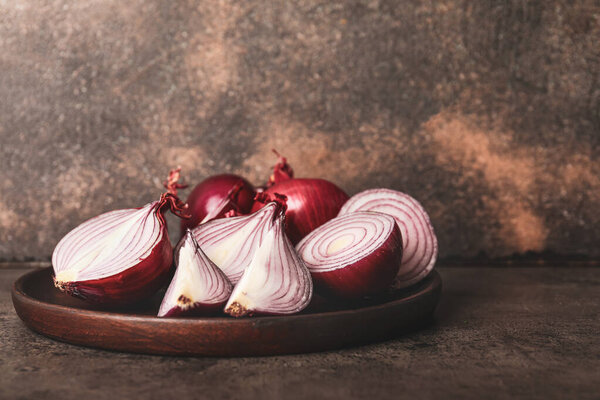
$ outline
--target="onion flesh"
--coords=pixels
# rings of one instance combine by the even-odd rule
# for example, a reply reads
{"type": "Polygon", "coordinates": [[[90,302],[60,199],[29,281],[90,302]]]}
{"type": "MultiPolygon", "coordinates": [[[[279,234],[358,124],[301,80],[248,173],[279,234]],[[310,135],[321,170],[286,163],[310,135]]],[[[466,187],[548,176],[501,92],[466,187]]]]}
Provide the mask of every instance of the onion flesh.
{"type": "Polygon", "coordinates": [[[391,215],[396,221],[401,231],[403,242],[403,258],[394,286],[400,288],[409,286],[418,282],[428,275],[434,267],[438,253],[438,242],[428,214],[420,203],[412,197],[402,192],[384,188],[366,190],[355,195],[346,202],[340,211],[339,216],[359,211],[375,211],[391,215]]]}
{"type": "Polygon", "coordinates": [[[402,254],[402,237],[394,218],[388,215],[374,212],[356,212],[332,219],[309,234],[297,246],[298,252],[310,271],[316,286],[323,293],[346,298],[356,298],[381,292],[390,287],[398,271],[402,254]]]}
{"type": "MultiPolygon", "coordinates": [[[[263,193],[267,198],[271,198],[278,193],[287,197],[286,225],[286,233],[292,243],[296,244],[310,232],[336,216],[344,203],[349,199],[348,195],[333,183],[322,179],[313,179],[295,178],[279,182],[266,189],[263,193]]],[[[260,201],[255,201],[251,211],[256,211],[265,205],[260,201]]]]}
{"type": "Polygon", "coordinates": [[[189,195],[187,201],[191,218],[186,220],[182,220],[181,225],[182,234],[185,234],[187,229],[192,229],[201,224],[215,219],[224,217],[228,212],[232,211],[239,215],[248,214],[252,208],[255,191],[252,185],[245,179],[239,176],[231,174],[222,174],[210,177],[198,184],[189,195]]]}
{"type": "Polygon", "coordinates": [[[282,205],[276,202],[271,202],[258,211],[250,215],[213,220],[194,229],[192,233],[201,248],[213,263],[219,267],[233,284],[237,283],[252,259],[263,238],[281,209],[282,205]]]}
{"type": "Polygon", "coordinates": [[[175,251],[175,258],[176,270],[173,278],[166,292],[158,313],[158,317],[190,316],[209,315],[221,310],[226,303],[231,293],[233,287],[225,275],[204,253],[200,248],[189,230],[182,239],[175,251]]]}
{"type": "Polygon", "coordinates": [[[312,297],[313,287],[310,273],[285,234],[283,215],[280,215],[271,225],[240,279],[236,285],[224,311],[235,317],[254,315],[285,315],[299,312],[308,306],[312,297]]]}

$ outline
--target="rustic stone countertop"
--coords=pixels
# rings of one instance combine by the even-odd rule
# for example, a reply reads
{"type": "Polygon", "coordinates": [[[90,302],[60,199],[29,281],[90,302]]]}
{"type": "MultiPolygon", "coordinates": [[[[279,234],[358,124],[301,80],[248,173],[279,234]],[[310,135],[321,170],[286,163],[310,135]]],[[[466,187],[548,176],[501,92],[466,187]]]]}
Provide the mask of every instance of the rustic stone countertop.
{"type": "Polygon", "coordinates": [[[254,358],[184,358],[117,353],[74,346],[45,338],[28,330],[17,317],[10,300],[10,288],[13,281],[28,269],[0,269],[0,399],[110,399],[129,398],[162,399],[236,398],[251,399],[350,399],[354,398],[387,399],[411,398],[418,399],[460,398],[597,399],[600,393],[600,268],[587,267],[469,268],[447,267],[439,269],[444,283],[443,295],[433,326],[388,342],[339,351],[300,355],[254,358]]]}

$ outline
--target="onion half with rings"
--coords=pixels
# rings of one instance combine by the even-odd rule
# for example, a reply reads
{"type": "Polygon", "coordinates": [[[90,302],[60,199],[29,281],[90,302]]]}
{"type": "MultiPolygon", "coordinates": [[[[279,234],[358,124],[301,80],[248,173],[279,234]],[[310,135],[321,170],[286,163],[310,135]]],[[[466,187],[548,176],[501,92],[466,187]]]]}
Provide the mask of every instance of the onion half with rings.
{"type": "Polygon", "coordinates": [[[357,212],[334,218],[309,234],[297,246],[298,252],[310,271],[316,287],[323,292],[346,298],[355,298],[378,293],[390,287],[398,271],[402,254],[402,239],[400,231],[393,217],[385,214],[373,212],[357,212]]]}

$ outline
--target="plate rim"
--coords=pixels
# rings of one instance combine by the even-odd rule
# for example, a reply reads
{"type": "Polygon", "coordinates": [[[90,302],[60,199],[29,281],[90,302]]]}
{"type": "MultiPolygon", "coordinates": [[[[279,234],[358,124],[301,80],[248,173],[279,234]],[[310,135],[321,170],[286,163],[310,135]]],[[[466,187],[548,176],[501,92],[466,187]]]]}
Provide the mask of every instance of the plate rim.
{"type": "Polygon", "coordinates": [[[79,313],[90,316],[105,316],[108,318],[116,318],[139,319],[145,321],[190,321],[199,322],[212,321],[234,323],[238,322],[243,323],[252,320],[261,320],[265,321],[278,320],[285,318],[301,319],[304,317],[323,316],[329,314],[334,314],[338,315],[360,311],[369,311],[373,309],[381,308],[388,305],[405,302],[417,297],[424,292],[430,287],[435,291],[438,285],[441,287],[442,282],[439,273],[435,269],[423,279],[432,278],[431,282],[417,291],[407,296],[396,299],[386,302],[363,307],[302,314],[252,316],[254,317],[233,318],[225,316],[209,317],[188,317],[160,318],[155,315],[144,315],[132,313],[115,312],[103,310],[92,310],[56,304],[39,300],[26,293],[23,289],[23,284],[30,276],[43,273],[53,267],[37,268],[22,275],[13,282],[12,289],[12,293],[17,295],[25,301],[58,311],[68,311],[73,310],[79,313]]]}
{"type": "MultiPolygon", "coordinates": [[[[39,300],[27,293],[24,286],[29,279],[36,279],[37,275],[49,274],[51,267],[46,267],[27,272],[13,282],[11,293],[14,307],[19,317],[28,328],[40,334],[60,341],[82,346],[106,349],[116,351],[152,354],[228,356],[294,354],[335,349],[382,341],[399,336],[398,332],[385,338],[383,334],[371,336],[354,332],[356,337],[350,338],[348,343],[341,345],[322,344],[312,343],[309,350],[271,350],[272,343],[257,344],[256,349],[248,349],[240,353],[233,352],[228,349],[210,350],[203,348],[192,350],[173,349],[159,350],[151,348],[128,348],[124,345],[104,344],[93,340],[87,341],[70,334],[54,334],[56,321],[45,322],[42,316],[31,317],[32,312],[49,313],[50,318],[58,318],[64,321],[72,319],[76,323],[89,319],[108,324],[117,323],[129,324],[143,330],[154,329],[159,331],[184,329],[201,329],[229,330],[234,336],[236,331],[253,330],[271,332],[300,324],[314,326],[320,323],[329,324],[328,319],[335,319],[350,326],[359,326],[361,317],[355,317],[358,321],[353,321],[353,315],[363,315],[368,319],[372,314],[400,312],[403,304],[409,305],[415,301],[417,307],[423,307],[418,301],[422,298],[425,309],[411,312],[419,317],[410,314],[409,322],[394,325],[395,322],[383,321],[381,325],[389,329],[400,326],[407,331],[412,330],[430,320],[441,299],[442,282],[439,272],[434,269],[427,278],[429,282],[406,296],[389,301],[363,307],[278,316],[262,316],[243,318],[234,318],[222,316],[211,317],[161,318],[154,315],[143,315],[132,312],[120,312],[100,310],[91,310],[39,300]]],[[[286,347],[286,339],[281,339],[281,346],[286,347]]]]}

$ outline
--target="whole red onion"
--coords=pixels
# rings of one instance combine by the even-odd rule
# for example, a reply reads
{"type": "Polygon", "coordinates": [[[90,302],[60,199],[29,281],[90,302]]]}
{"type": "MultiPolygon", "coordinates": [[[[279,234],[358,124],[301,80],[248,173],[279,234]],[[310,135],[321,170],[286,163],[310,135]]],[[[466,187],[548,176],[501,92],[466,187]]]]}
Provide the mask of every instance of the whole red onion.
{"type": "Polygon", "coordinates": [[[186,220],[181,221],[182,234],[188,229],[192,229],[201,224],[217,218],[221,218],[227,213],[233,210],[236,214],[241,215],[249,213],[252,206],[255,193],[253,185],[243,178],[237,175],[229,174],[222,174],[209,177],[197,185],[188,197],[187,201],[191,218],[186,220]]]}
{"type": "Polygon", "coordinates": [[[287,224],[285,232],[293,244],[297,243],[305,236],[313,230],[331,219],[337,216],[343,204],[350,198],[344,191],[334,184],[323,179],[293,178],[279,182],[265,189],[262,196],[258,196],[252,207],[253,212],[263,207],[265,199],[269,200],[274,198],[276,194],[286,195],[287,199],[287,210],[285,215],[287,224]]]}

